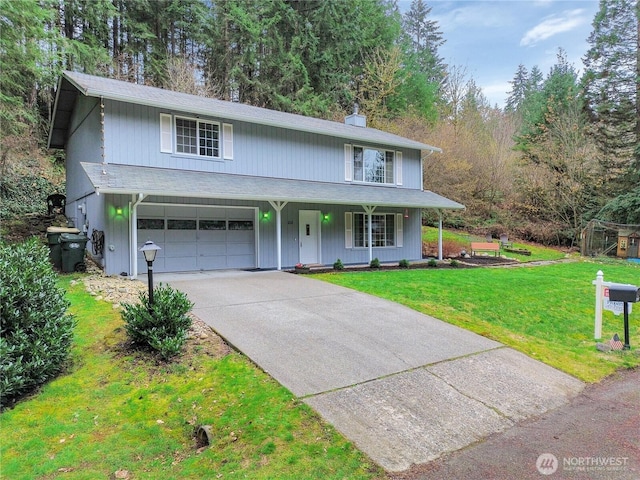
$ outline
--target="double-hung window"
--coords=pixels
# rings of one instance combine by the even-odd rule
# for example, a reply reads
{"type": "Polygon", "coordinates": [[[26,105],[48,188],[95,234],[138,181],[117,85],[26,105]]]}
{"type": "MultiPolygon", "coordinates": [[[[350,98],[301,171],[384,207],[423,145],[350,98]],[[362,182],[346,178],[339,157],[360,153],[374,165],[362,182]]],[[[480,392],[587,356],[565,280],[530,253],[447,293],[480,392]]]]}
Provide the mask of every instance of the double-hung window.
{"type": "Polygon", "coordinates": [[[178,117],[175,117],[175,130],[176,152],[184,154],[195,155],[215,158],[220,157],[220,126],[216,123],[178,117]]]}
{"type": "MultiPolygon", "coordinates": [[[[373,214],[371,219],[372,231],[372,247],[391,247],[395,246],[395,234],[396,230],[395,225],[395,214],[373,214]]],[[[354,247],[368,247],[368,224],[369,216],[364,213],[354,213],[353,221],[354,243],[354,247]]]]}
{"type": "Polygon", "coordinates": [[[390,184],[394,184],[394,152],[390,151],[357,146],[353,146],[353,179],[360,182],[390,184]]]}

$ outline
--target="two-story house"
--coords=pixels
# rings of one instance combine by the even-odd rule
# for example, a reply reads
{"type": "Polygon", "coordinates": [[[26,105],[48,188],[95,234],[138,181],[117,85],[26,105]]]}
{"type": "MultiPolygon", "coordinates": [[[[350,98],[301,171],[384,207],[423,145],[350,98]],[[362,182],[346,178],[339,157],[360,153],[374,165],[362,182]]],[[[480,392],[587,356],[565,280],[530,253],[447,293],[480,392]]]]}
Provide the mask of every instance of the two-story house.
{"type": "Polygon", "coordinates": [[[65,71],[58,86],[48,145],[66,150],[66,216],[90,235],[94,230],[104,233],[104,249],[94,252],[108,274],[124,274],[134,277],[147,269],[138,248],[149,239],[161,247],[153,269],[160,272],[223,269],[278,269],[298,264],[331,264],[339,258],[346,264],[366,263],[376,256],[381,262],[421,259],[421,209],[463,209],[462,205],[423,189],[422,159],[439,148],[366,127],[364,117],[356,113],[346,118],[344,124],[65,71]]]}

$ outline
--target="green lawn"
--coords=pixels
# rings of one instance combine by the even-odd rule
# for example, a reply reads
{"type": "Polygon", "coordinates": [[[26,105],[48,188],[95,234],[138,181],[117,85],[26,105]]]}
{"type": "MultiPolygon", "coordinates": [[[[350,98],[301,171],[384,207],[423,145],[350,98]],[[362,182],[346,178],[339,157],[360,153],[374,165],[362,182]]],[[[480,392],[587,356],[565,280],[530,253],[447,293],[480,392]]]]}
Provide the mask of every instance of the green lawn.
{"type": "MultiPolygon", "coordinates": [[[[562,259],[567,255],[556,249],[529,244],[513,242],[513,247],[526,249],[531,252],[531,257],[510,252],[501,252],[508,257],[527,262],[531,261],[552,260],[562,259]]],[[[486,241],[484,237],[470,235],[456,231],[448,230],[443,230],[443,244],[450,243],[457,246],[456,252],[461,248],[470,249],[471,241],[482,242],[486,241]]],[[[433,227],[423,227],[422,240],[433,245],[437,245],[438,237],[438,229],[433,227]]]]}
{"type": "MultiPolygon", "coordinates": [[[[631,352],[600,353],[595,349],[594,334],[594,312],[595,288],[592,284],[598,270],[603,270],[607,281],[640,284],[640,266],[620,261],[601,263],[586,260],[545,266],[508,268],[438,269],[356,272],[336,274],[320,274],[313,277],[392,300],[424,313],[499,341],[588,382],[595,382],[619,368],[640,365],[640,304],[636,305],[630,317],[631,352]]],[[[606,311],[603,320],[603,338],[609,338],[616,332],[623,337],[623,318],[606,311]]]]}
{"type": "Polygon", "coordinates": [[[61,478],[68,479],[112,478],[116,470],[128,470],[133,479],[160,479],[245,478],[259,479],[342,478],[381,478],[384,473],[332,428],[323,423],[314,412],[240,354],[232,353],[220,358],[211,357],[204,351],[175,364],[158,364],[143,355],[126,353],[118,346],[125,338],[120,316],[108,303],[96,301],[86,293],[82,285],[70,286],[68,276],[60,282],[67,289],[78,324],[73,352],[73,363],[68,372],[44,386],[40,392],[0,415],[2,429],[0,477],[16,480],[61,478]],[[196,425],[213,424],[215,444],[198,453],[193,437],[196,425]]]}

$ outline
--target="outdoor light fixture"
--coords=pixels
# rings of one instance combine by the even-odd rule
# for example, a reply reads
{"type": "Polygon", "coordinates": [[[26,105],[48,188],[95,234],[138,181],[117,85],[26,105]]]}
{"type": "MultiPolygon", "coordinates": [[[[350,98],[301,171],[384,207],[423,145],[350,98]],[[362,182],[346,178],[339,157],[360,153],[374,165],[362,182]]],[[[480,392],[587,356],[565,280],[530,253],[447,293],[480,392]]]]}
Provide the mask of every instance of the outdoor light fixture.
{"type": "Polygon", "coordinates": [[[262,215],[263,220],[268,220],[270,215],[270,212],[268,211],[264,211],[263,210],[262,215]]]}
{"type": "Polygon", "coordinates": [[[407,218],[409,218],[409,213],[408,208],[405,208],[404,212],[404,216],[405,220],[407,218]]]}
{"type": "Polygon", "coordinates": [[[329,214],[330,213],[324,213],[322,217],[323,219],[323,221],[328,222],[330,217],[329,214]]]}
{"type": "Polygon", "coordinates": [[[123,214],[123,208],[121,207],[116,207],[115,212],[117,217],[118,216],[122,216],[123,214]]]}
{"type": "Polygon", "coordinates": [[[149,313],[152,313],[153,301],[153,263],[156,257],[157,251],[162,248],[158,246],[152,241],[148,239],[143,246],[138,249],[143,253],[143,254],[147,263],[148,271],[149,308],[149,313]]]}

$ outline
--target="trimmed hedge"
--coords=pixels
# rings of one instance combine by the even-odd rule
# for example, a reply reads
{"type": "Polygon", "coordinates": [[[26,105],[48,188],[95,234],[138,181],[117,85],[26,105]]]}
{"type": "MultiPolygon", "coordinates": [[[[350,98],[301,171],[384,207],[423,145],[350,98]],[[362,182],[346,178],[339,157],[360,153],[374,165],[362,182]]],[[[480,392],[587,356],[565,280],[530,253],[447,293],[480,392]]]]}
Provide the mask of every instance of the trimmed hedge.
{"type": "Polygon", "coordinates": [[[179,353],[185,343],[188,331],[193,320],[187,315],[193,306],[184,293],[173,289],[169,286],[160,284],[154,291],[154,306],[150,310],[148,292],[140,292],[140,304],[123,304],[122,316],[125,323],[125,328],[132,341],[140,346],[149,347],[158,352],[163,359],[167,360],[179,353]]]}
{"type": "Polygon", "coordinates": [[[57,286],[56,277],[49,260],[48,249],[33,238],[23,243],[11,245],[0,243],[0,408],[5,408],[22,395],[31,391],[60,373],[67,361],[72,343],[75,320],[67,311],[70,303],[66,300],[64,290],[57,286]]]}

